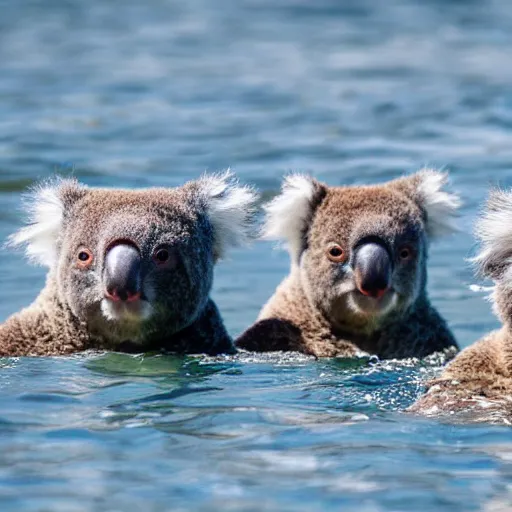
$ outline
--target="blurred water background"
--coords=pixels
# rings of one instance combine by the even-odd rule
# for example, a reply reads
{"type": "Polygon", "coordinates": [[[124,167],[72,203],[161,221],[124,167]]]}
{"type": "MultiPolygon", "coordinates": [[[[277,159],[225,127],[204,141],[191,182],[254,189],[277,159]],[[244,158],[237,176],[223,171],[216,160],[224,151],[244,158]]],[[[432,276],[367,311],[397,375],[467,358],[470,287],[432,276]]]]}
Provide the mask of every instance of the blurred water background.
{"type": "MultiPolygon", "coordinates": [[[[27,185],[56,172],[74,175],[91,186],[176,186],[203,173],[231,167],[243,181],[257,185],[267,198],[278,191],[281,175],[291,170],[306,171],[332,185],[380,182],[427,165],[447,168],[464,200],[460,233],[432,247],[429,274],[430,297],[449,322],[463,347],[498,324],[483,297],[467,290],[473,279],[465,259],[475,250],[470,228],[490,185],[512,186],[512,3],[502,0],[375,1],[367,0],[206,0],[133,2],[117,0],[0,0],[0,239],[20,226],[20,194],[27,185]]],[[[298,356],[241,356],[211,359],[110,354],[41,359],[3,359],[0,364],[0,508],[2,512],[23,511],[239,510],[248,511],[354,510],[361,511],[503,511],[512,509],[512,441],[509,427],[451,425],[409,417],[401,412],[421,392],[424,381],[439,370],[436,365],[416,362],[316,361],[298,356]]],[[[217,268],[214,296],[233,336],[249,325],[288,269],[287,255],[262,242],[236,252],[217,268]]],[[[19,253],[0,252],[0,319],[30,303],[44,283],[44,270],[28,266],[19,253]]]]}

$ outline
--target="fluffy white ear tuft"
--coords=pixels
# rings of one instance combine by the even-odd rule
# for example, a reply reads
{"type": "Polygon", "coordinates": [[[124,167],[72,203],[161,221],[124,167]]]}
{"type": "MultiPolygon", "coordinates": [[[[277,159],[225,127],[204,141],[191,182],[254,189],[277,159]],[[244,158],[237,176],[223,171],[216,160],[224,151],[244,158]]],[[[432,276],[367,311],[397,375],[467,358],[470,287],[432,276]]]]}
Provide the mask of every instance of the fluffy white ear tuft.
{"type": "Polygon", "coordinates": [[[13,247],[25,247],[25,254],[33,264],[51,267],[57,259],[57,239],[62,226],[64,211],[64,205],[59,191],[63,183],[75,180],[64,180],[58,179],[41,184],[33,188],[24,198],[24,209],[27,215],[27,225],[9,237],[7,244],[13,247]]]}
{"type": "Polygon", "coordinates": [[[481,247],[480,251],[472,261],[476,264],[481,273],[493,277],[497,277],[503,269],[511,263],[512,253],[512,192],[507,192],[500,190],[494,190],[491,193],[486,207],[476,225],[475,231],[476,237],[481,241],[481,247]]]}
{"type": "Polygon", "coordinates": [[[239,185],[231,170],[227,170],[224,174],[205,175],[198,182],[201,193],[206,202],[206,210],[214,230],[214,251],[217,258],[222,258],[229,249],[247,243],[251,237],[252,222],[258,197],[257,193],[251,187],[239,185]]]}
{"type": "Polygon", "coordinates": [[[311,177],[299,174],[292,174],[285,178],[282,187],[281,193],[265,206],[266,218],[262,238],[270,240],[281,240],[286,243],[293,263],[297,263],[303,243],[304,234],[313,214],[315,196],[321,185],[311,177]]]}
{"type": "Polygon", "coordinates": [[[417,178],[417,189],[418,201],[426,213],[427,217],[427,233],[431,239],[456,231],[455,222],[458,208],[461,206],[461,201],[459,196],[445,190],[444,188],[448,181],[448,174],[440,171],[429,169],[425,169],[416,174],[417,178]]]}

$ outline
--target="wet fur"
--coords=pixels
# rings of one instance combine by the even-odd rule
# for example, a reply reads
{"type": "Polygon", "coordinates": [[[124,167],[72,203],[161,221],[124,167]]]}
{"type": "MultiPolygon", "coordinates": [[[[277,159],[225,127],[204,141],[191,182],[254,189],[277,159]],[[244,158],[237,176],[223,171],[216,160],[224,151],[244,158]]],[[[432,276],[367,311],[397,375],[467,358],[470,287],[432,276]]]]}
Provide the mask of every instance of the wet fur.
{"type": "Polygon", "coordinates": [[[215,304],[209,297],[215,262],[231,248],[247,241],[250,235],[252,212],[256,196],[249,188],[239,186],[229,174],[208,176],[175,189],[122,190],[118,189],[90,189],[72,180],[53,181],[38,187],[30,196],[29,224],[11,237],[10,245],[23,246],[30,260],[49,268],[45,287],[32,305],[7,319],[0,327],[0,355],[5,356],[68,354],[89,349],[140,351],[161,349],[175,352],[216,354],[235,351],[215,304]],[[136,241],[144,261],[150,261],[155,244],[164,243],[175,249],[180,264],[171,272],[158,272],[148,263],[144,291],[149,301],[146,309],[152,315],[141,321],[114,321],[112,315],[102,312],[101,302],[104,292],[101,281],[102,255],[112,241],[125,239],[136,241]],[[90,271],[83,272],[75,265],[77,249],[82,246],[94,248],[95,260],[90,271]]]}
{"type": "Polygon", "coordinates": [[[494,280],[495,288],[491,298],[494,310],[503,323],[502,328],[487,335],[473,345],[465,349],[453,360],[440,377],[428,383],[426,393],[408,410],[428,416],[437,416],[454,412],[461,412],[471,407],[473,416],[472,421],[494,421],[499,417],[499,422],[512,423],[512,275],[511,271],[512,241],[512,192],[494,191],[491,195],[486,208],[476,226],[476,235],[480,242],[480,251],[474,260],[479,274],[494,280]]]}
{"type": "Polygon", "coordinates": [[[424,357],[434,352],[456,348],[456,343],[447,325],[430,303],[425,289],[428,241],[452,228],[451,223],[459,202],[457,197],[443,190],[447,177],[442,173],[426,170],[411,176],[376,186],[342,187],[329,187],[305,176],[295,175],[285,181],[282,193],[268,205],[264,238],[282,240],[288,246],[291,262],[290,273],[262,310],[255,324],[243,333],[236,342],[237,346],[252,351],[294,350],[320,357],[351,356],[362,353],[376,354],[383,358],[424,357]],[[327,259],[325,253],[326,244],[332,240],[348,249],[354,247],[359,240],[378,235],[393,248],[403,237],[413,237],[418,247],[417,266],[397,270],[395,286],[400,293],[386,314],[378,317],[368,316],[356,310],[348,298],[338,297],[345,288],[350,290],[349,269],[340,281],[332,277],[337,271],[327,259]],[[343,313],[332,316],[333,308],[343,313]]]}

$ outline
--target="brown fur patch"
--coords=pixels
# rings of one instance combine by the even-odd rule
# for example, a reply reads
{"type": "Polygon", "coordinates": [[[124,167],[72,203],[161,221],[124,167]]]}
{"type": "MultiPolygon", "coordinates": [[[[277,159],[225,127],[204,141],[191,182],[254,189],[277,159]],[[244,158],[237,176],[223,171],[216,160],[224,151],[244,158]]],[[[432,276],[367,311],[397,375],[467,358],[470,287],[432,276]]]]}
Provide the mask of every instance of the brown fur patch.
{"type": "Polygon", "coordinates": [[[453,197],[436,189],[443,176],[429,171],[380,185],[351,187],[329,187],[314,180],[309,188],[303,177],[291,183],[298,184],[288,202],[286,186],[282,193],[268,208],[267,233],[279,233],[293,241],[292,270],[262,310],[256,323],[241,335],[236,343],[239,347],[257,351],[280,350],[296,350],[318,356],[351,356],[362,351],[385,358],[422,357],[457,345],[445,322],[429,302],[426,291],[426,273],[429,238],[429,214],[437,192],[441,202],[447,198],[455,204],[453,197]],[[384,300],[388,302],[382,314],[374,314],[364,307],[380,307],[370,299],[360,296],[355,278],[354,261],[359,246],[372,242],[386,248],[393,264],[392,288],[384,300]],[[347,262],[333,263],[326,255],[327,248],[334,243],[340,245],[347,254],[347,262]],[[296,216],[307,221],[305,226],[282,219],[279,215],[296,216]],[[427,204],[424,190],[425,180],[434,181],[427,204]],[[310,194],[311,201],[296,200],[301,187],[310,194]],[[412,257],[406,261],[399,260],[402,247],[407,247],[412,257]],[[309,209],[309,212],[295,211],[297,207],[309,209]],[[298,248],[299,233],[304,241],[298,248]],[[294,225],[303,232],[293,233],[294,225]]]}

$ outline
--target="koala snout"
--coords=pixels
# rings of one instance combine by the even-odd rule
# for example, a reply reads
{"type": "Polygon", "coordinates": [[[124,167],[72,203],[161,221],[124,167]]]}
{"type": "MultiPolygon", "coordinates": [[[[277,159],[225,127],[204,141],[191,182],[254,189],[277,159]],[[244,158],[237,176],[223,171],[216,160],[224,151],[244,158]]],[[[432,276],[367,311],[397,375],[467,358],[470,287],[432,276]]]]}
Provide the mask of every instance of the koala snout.
{"type": "Polygon", "coordinates": [[[123,243],[120,243],[111,247],[107,252],[105,258],[104,275],[105,297],[113,301],[121,301],[132,302],[141,298],[141,285],[140,281],[141,257],[139,251],[135,246],[123,243]]]}
{"type": "Polygon", "coordinates": [[[381,244],[372,242],[362,245],[356,249],[354,256],[354,263],[353,265],[357,287],[363,295],[375,298],[380,298],[390,289],[393,267],[391,258],[387,249],[381,244]]]}

